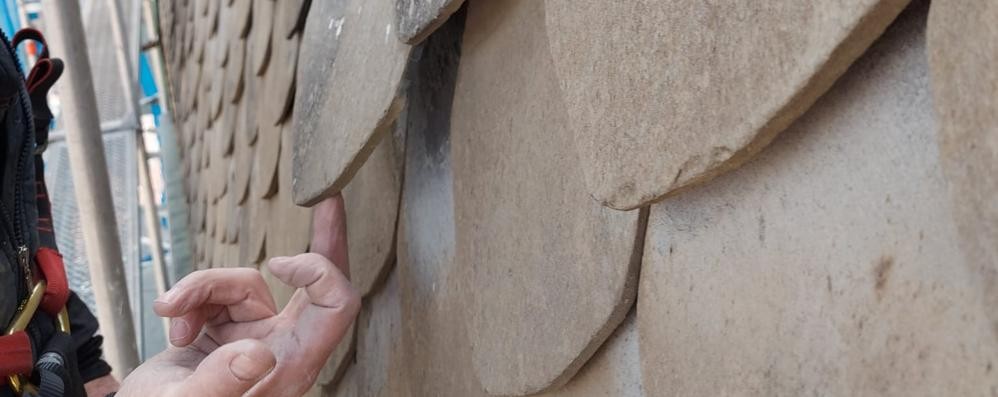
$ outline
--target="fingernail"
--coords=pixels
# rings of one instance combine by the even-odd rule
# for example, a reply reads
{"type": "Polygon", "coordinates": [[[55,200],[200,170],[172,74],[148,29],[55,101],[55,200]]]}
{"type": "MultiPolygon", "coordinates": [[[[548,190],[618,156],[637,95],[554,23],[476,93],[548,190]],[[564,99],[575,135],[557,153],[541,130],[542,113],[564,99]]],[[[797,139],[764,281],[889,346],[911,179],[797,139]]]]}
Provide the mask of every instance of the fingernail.
{"type": "Polygon", "coordinates": [[[230,363],[229,368],[233,375],[243,381],[255,381],[261,379],[272,367],[271,362],[256,360],[244,353],[235,357],[230,363]]]}
{"type": "Polygon", "coordinates": [[[180,341],[188,337],[188,336],[191,331],[190,326],[186,320],[180,319],[173,319],[170,332],[170,338],[171,342],[175,342],[180,341]]]}
{"type": "Polygon", "coordinates": [[[164,304],[169,303],[172,299],[175,294],[176,289],[174,288],[164,293],[154,300],[154,302],[158,302],[164,304]]]}
{"type": "Polygon", "coordinates": [[[280,265],[290,260],[290,257],[282,256],[278,257],[274,257],[270,259],[270,263],[273,265],[280,265]]]}

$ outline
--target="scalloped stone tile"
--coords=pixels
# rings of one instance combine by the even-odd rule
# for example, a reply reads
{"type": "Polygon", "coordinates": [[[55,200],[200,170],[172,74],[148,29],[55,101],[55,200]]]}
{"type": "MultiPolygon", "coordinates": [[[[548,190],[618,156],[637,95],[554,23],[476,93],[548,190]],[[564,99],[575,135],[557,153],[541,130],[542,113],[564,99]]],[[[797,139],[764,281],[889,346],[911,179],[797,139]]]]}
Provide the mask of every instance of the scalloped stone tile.
{"type": "Polygon", "coordinates": [[[289,129],[282,129],[282,147],[277,176],[277,193],[268,201],[272,207],[269,213],[270,217],[266,242],[267,257],[296,255],[306,252],[309,245],[312,227],[312,209],[295,206],[291,198],[291,151],[283,149],[291,145],[291,138],[289,129]]]}
{"type": "MultiPolygon", "coordinates": [[[[279,6],[285,10],[279,12],[278,18],[281,18],[280,25],[280,29],[276,29],[275,33],[288,40],[304,27],[304,23],[308,13],[308,7],[312,0],[283,0],[279,6]]],[[[330,1],[328,0],[319,0],[322,1],[330,1]]]]}
{"type": "Polygon", "coordinates": [[[526,395],[559,387],[569,380],[621,322],[633,302],[640,256],[634,254],[641,225],[639,211],[623,212],[607,209],[588,197],[582,172],[584,161],[574,152],[567,112],[558,87],[546,38],[543,1],[471,2],[455,91],[451,126],[457,263],[471,267],[474,293],[467,298],[473,314],[468,335],[474,343],[473,364],[485,390],[495,395],[526,395]]]}
{"type": "Polygon", "coordinates": [[[253,4],[252,16],[253,20],[250,35],[251,41],[249,41],[253,49],[251,59],[252,70],[254,74],[259,76],[266,72],[269,62],[271,56],[272,42],[271,38],[274,26],[274,17],[276,8],[275,1],[269,0],[255,0],[253,4]]]}
{"type": "Polygon", "coordinates": [[[252,12],[254,5],[254,0],[236,0],[230,3],[231,10],[229,13],[230,23],[234,34],[239,38],[246,38],[248,35],[252,26],[252,12]]]}
{"type": "Polygon", "coordinates": [[[376,284],[384,280],[388,270],[395,262],[395,235],[402,178],[402,165],[396,155],[396,148],[404,144],[404,139],[397,141],[394,136],[389,136],[377,146],[369,159],[343,191],[347,222],[348,241],[361,242],[349,245],[350,270],[352,283],[359,293],[365,296],[370,293],[376,284]]]}
{"type": "Polygon", "coordinates": [[[900,16],[897,23],[815,105],[752,162],[705,185],[670,198],[652,208],[638,299],[638,327],[644,386],[649,395],[719,395],[733,392],[757,395],[986,395],[998,389],[998,379],[991,368],[998,359],[998,340],[988,316],[995,307],[986,305],[973,281],[980,276],[962,263],[944,177],[940,169],[925,54],[925,2],[900,16]]]}
{"type": "MultiPolygon", "coordinates": [[[[936,0],[930,8],[927,32],[929,62],[936,113],[939,117],[939,139],[943,170],[948,180],[962,250],[967,264],[979,277],[975,284],[982,287],[985,301],[991,308],[998,308],[998,88],[998,27],[995,23],[998,18],[998,3],[985,0],[960,1],[936,0]]],[[[998,310],[992,310],[992,321],[998,331],[998,310]]]]}
{"type": "Polygon", "coordinates": [[[706,3],[699,1],[660,1],[546,0],[550,42],[560,83],[565,95],[571,125],[583,162],[590,194],[602,204],[619,209],[632,209],[653,202],[678,189],[700,183],[735,168],[758,152],[823,94],[841,73],[875,40],[909,0],[858,0],[836,1],[787,0],[763,2],[743,1],[706,3]]]}
{"type": "Polygon", "coordinates": [[[336,88],[338,95],[326,95],[319,104],[299,103],[303,106],[323,109],[310,117],[294,122],[295,141],[294,194],[295,202],[301,205],[313,205],[328,195],[342,190],[367,159],[379,141],[390,133],[389,128],[398,115],[403,103],[399,91],[411,47],[394,39],[394,2],[390,0],[350,0],[339,32],[339,41],[332,69],[326,80],[314,82],[336,88]]]}
{"type": "Polygon", "coordinates": [[[245,79],[246,41],[242,39],[232,39],[229,43],[230,46],[229,53],[230,60],[226,67],[224,98],[228,103],[236,103],[241,99],[245,85],[245,79]]]}
{"type": "Polygon", "coordinates": [[[255,193],[254,198],[269,198],[277,192],[277,171],[281,149],[281,139],[283,126],[275,126],[262,121],[259,125],[258,139],[255,145],[254,174],[253,184],[255,193]]]}
{"type": "Polygon", "coordinates": [[[297,34],[287,39],[282,32],[292,29],[287,25],[295,20],[286,15],[291,14],[297,15],[301,4],[296,4],[297,0],[293,1],[281,1],[277,6],[273,30],[274,34],[272,38],[272,57],[278,61],[269,66],[265,75],[263,89],[266,94],[267,105],[263,110],[266,114],[264,121],[276,124],[282,123],[290,114],[294,98],[296,73],[301,36],[297,34]]]}
{"type": "Polygon", "coordinates": [[[459,12],[426,40],[420,60],[410,65],[411,84],[407,92],[408,102],[406,113],[398,122],[406,129],[405,172],[402,205],[400,209],[398,232],[398,271],[400,279],[402,307],[403,345],[413,396],[447,396],[482,397],[486,395],[475,375],[471,359],[471,345],[465,325],[472,318],[468,302],[473,293],[469,282],[471,267],[461,265],[454,260],[455,242],[453,186],[450,141],[450,120],[466,12],[459,12]]]}
{"type": "Polygon", "coordinates": [[[636,317],[632,311],[614,333],[570,382],[560,389],[536,395],[538,397],[644,397],[645,393],[642,386],[636,317]]]}
{"type": "Polygon", "coordinates": [[[344,25],[346,9],[350,0],[328,0],[316,2],[310,12],[310,20],[302,34],[298,61],[297,80],[300,84],[296,87],[292,123],[295,134],[303,133],[309,128],[317,128],[315,122],[326,110],[326,105],[336,88],[326,82],[331,75],[344,25]]]}
{"type": "MultiPolygon", "coordinates": [[[[234,152],[230,170],[229,189],[232,193],[234,199],[237,204],[243,204],[248,196],[250,181],[252,174],[252,169],[255,151],[255,147],[245,141],[249,138],[241,131],[236,131],[234,139],[234,152]]],[[[249,107],[241,105],[239,118],[244,119],[242,113],[249,107]]]]}
{"type": "Polygon", "coordinates": [[[399,280],[396,272],[392,272],[383,287],[365,302],[356,322],[357,331],[357,362],[359,381],[359,395],[374,397],[401,397],[410,396],[405,373],[406,362],[404,360],[401,335],[401,308],[399,280]]]}
{"type": "Polygon", "coordinates": [[[406,43],[415,45],[421,42],[446,21],[453,13],[457,11],[465,0],[395,0],[395,20],[397,34],[400,40],[406,43]]]}
{"type": "Polygon", "coordinates": [[[345,378],[348,366],[352,364],[354,355],[356,351],[356,322],[349,327],[349,329],[343,339],[333,352],[320,372],[317,379],[317,386],[322,387],[326,387],[333,386],[345,378]]]}

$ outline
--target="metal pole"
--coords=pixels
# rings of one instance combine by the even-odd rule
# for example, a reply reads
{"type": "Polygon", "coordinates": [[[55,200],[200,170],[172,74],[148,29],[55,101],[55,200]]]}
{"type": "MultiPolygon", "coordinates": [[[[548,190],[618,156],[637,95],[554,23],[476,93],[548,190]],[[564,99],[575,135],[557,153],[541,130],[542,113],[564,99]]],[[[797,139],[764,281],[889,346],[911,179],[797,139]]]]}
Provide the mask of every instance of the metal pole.
{"type": "Polygon", "coordinates": [[[97,107],[80,8],[78,1],[54,0],[43,0],[43,11],[47,19],[48,41],[53,51],[64,59],[67,66],[60,87],[60,99],[65,110],[62,117],[65,127],[67,144],[86,253],[88,258],[102,332],[105,337],[105,355],[115,369],[115,374],[121,379],[133,370],[139,363],[132,312],[129,303],[120,243],[110,186],[97,107]]]}
{"type": "Polygon", "coordinates": [[[166,84],[165,75],[163,68],[164,62],[162,53],[163,43],[162,39],[159,34],[153,0],[143,0],[142,2],[144,25],[146,29],[147,39],[159,43],[155,48],[151,48],[146,52],[150,57],[150,62],[154,79],[159,89],[159,103],[163,116],[167,117],[171,110],[171,104],[169,94],[170,86],[166,84]]]}
{"type": "MultiPolygon", "coordinates": [[[[140,127],[136,129],[137,155],[139,163],[140,195],[145,215],[145,223],[150,241],[157,289],[160,294],[165,293],[169,289],[166,269],[162,246],[161,231],[159,227],[158,212],[150,177],[148,163],[148,155],[145,148],[144,138],[140,127]]],[[[133,52],[129,44],[134,44],[136,52],[139,44],[137,39],[134,43],[128,43],[125,30],[125,22],[121,5],[118,0],[107,0],[112,20],[111,26],[115,43],[118,48],[115,52],[126,101],[127,113],[133,117],[137,126],[141,126],[138,82],[133,73],[134,71],[130,56],[133,52]]],[[[134,11],[138,11],[139,4],[133,4],[134,11]]],[[[141,15],[136,12],[135,17],[141,15]]],[[[164,326],[168,325],[165,321],[164,326]]]]}

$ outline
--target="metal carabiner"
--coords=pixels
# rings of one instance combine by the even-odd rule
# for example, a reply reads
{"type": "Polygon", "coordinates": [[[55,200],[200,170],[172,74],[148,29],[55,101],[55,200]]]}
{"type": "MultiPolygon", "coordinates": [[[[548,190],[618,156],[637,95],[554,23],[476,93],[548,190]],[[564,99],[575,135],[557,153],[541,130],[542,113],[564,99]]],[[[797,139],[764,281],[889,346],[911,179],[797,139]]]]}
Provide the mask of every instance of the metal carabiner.
{"type": "MultiPolygon", "coordinates": [[[[9,335],[25,330],[37,311],[46,291],[47,285],[46,280],[40,280],[35,285],[27,300],[23,303],[13,321],[5,332],[9,335]]],[[[34,396],[38,394],[38,390],[19,375],[9,375],[8,382],[14,392],[26,396],[34,396]]],[[[63,307],[56,319],[57,329],[61,332],[68,334],[70,333],[70,323],[67,309],[63,307]]]]}

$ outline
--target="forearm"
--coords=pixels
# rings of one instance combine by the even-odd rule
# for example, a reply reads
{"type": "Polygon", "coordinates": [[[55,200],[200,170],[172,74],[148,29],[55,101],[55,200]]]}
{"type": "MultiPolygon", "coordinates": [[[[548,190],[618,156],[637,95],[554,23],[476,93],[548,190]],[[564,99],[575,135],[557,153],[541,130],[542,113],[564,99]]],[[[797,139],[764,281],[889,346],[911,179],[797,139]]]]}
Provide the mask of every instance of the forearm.
{"type": "Polygon", "coordinates": [[[119,389],[120,385],[118,381],[110,374],[105,376],[95,379],[85,384],[85,389],[88,397],[104,397],[111,393],[115,392],[119,389]]]}

